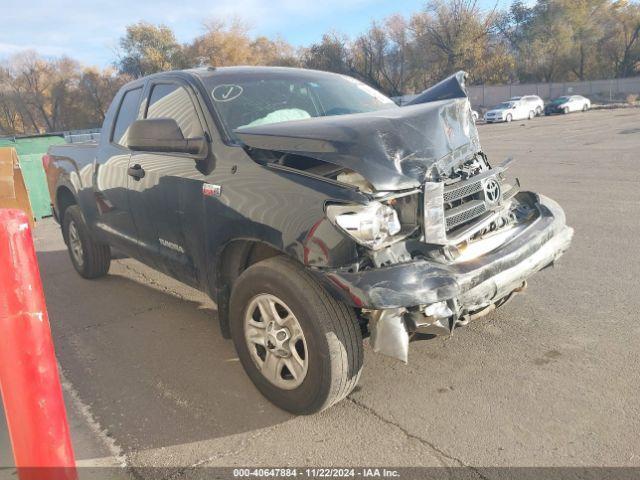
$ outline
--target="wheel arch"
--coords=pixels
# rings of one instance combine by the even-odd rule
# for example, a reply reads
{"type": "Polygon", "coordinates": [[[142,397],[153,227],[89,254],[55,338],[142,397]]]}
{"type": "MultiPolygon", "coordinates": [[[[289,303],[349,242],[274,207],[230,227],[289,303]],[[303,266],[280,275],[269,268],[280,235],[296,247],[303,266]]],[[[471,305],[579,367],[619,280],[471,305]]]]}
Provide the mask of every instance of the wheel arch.
{"type": "Polygon", "coordinates": [[[258,239],[234,239],[222,246],[215,258],[214,278],[215,288],[210,290],[215,293],[217,306],[218,318],[221,332],[224,338],[230,338],[229,319],[229,302],[232,288],[235,281],[247,268],[260,261],[277,256],[285,256],[299,263],[299,260],[273,245],[258,239]]]}
{"type": "Polygon", "coordinates": [[[57,188],[56,192],[55,203],[55,212],[58,222],[62,225],[64,221],[64,214],[67,208],[71,206],[79,203],[76,197],[70,188],[64,185],[62,185],[57,188]]]}

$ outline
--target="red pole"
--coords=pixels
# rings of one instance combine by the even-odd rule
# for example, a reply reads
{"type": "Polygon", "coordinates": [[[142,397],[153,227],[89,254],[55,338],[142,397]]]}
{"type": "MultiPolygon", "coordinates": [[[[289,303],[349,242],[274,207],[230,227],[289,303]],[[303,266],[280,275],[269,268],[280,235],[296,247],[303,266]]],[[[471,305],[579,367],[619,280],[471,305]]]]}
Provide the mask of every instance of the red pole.
{"type": "Polygon", "coordinates": [[[31,232],[26,214],[20,210],[0,209],[0,385],[14,456],[20,479],[75,480],[77,476],[64,403],[42,286],[31,232]]]}

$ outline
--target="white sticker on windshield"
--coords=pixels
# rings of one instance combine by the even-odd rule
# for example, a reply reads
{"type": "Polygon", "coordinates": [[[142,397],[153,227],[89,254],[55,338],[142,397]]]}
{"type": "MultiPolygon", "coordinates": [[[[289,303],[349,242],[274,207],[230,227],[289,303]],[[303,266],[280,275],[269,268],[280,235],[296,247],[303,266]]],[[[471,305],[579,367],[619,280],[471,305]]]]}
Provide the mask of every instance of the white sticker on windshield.
{"type": "Polygon", "coordinates": [[[222,84],[224,85],[219,85],[214,88],[211,93],[213,99],[217,102],[224,102],[231,101],[239,97],[243,92],[243,87],[239,85],[229,84],[222,84]]]}

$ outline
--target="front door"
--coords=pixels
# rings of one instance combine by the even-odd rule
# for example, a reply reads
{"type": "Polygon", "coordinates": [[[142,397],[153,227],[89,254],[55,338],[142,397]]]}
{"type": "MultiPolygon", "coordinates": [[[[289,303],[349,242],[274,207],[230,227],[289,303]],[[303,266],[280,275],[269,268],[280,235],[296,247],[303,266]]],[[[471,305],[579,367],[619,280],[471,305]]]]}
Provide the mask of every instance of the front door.
{"type": "Polygon", "coordinates": [[[129,178],[127,174],[129,161],[131,153],[127,145],[127,135],[130,125],[137,119],[143,90],[142,85],[125,91],[119,99],[119,103],[111,131],[103,131],[97,155],[92,184],[94,188],[86,194],[92,197],[91,205],[95,205],[95,209],[85,209],[88,223],[96,228],[109,244],[132,255],[137,254],[137,235],[136,228],[131,215],[129,204],[129,196],[127,190],[129,178]]]}
{"type": "MultiPolygon", "coordinates": [[[[133,152],[129,161],[129,174],[128,186],[130,207],[137,230],[140,255],[144,261],[175,278],[192,285],[197,285],[196,261],[202,238],[198,242],[197,226],[202,224],[202,185],[204,177],[197,169],[196,159],[192,155],[176,153],[133,152]]],[[[177,81],[173,83],[155,83],[150,87],[145,118],[172,118],[176,120],[185,138],[204,136],[203,123],[198,113],[189,87],[177,81]]]]}

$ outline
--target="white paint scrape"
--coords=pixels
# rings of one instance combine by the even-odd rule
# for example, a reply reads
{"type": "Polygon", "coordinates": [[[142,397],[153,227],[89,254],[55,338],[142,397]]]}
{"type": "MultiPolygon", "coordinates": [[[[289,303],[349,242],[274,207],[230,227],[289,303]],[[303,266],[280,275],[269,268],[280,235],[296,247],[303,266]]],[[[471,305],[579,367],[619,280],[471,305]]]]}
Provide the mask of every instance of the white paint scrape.
{"type": "Polygon", "coordinates": [[[103,444],[111,455],[111,458],[108,457],[77,461],[77,466],[105,466],[109,464],[112,466],[127,467],[126,458],[122,450],[117,444],[113,438],[108,435],[91,413],[90,407],[81,400],[77,392],[73,386],[66,378],[60,366],[58,366],[62,388],[71,400],[74,408],[80,415],[96,438],[103,444]]]}

